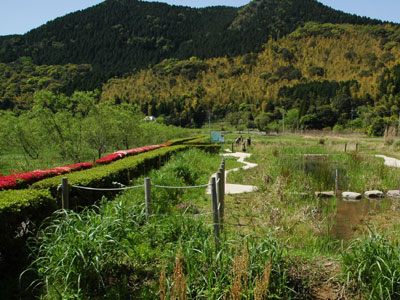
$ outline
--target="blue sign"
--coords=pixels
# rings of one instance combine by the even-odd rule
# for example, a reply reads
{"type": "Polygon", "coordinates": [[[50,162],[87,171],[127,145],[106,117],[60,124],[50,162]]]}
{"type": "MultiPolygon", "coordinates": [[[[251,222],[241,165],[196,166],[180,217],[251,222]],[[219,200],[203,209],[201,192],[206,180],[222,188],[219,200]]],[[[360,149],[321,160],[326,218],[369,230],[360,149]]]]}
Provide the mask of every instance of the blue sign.
{"type": "Polygon", "coordinates": [[[211,142],[223,143],[225,142],[225,138],[220,131],[212,131],[211,134],[211,142]]]}

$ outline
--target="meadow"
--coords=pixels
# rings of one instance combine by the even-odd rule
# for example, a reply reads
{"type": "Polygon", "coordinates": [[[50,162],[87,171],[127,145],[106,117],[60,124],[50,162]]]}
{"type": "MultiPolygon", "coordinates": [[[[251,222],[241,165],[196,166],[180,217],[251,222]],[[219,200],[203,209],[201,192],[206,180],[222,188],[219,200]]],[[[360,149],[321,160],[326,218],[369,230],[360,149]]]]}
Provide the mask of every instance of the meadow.
{"type": "MultiPolygon", "coordinates": [[[[316,197],[314,192],[335,190],[335,170],[339,168],[339,188],[361,193],[370,189],[391,190],[399,187],[399,170],[383,166],[383,160],[375,157],[377,153],[395,156],[396,142],[388,143],[381,139],[369,139],[358,136],[305,136],[298,135],[270,136],[252,135],[252,146],[246,149],[253,155],[248,161],[258,163],[258,168],[232,173],[227,176],[227,183],[253,184],[259,188],[257,192],[226,196],[224,229],[219,243],[215,243],[210,198],[203,189],[183,189],[176,190],[152,188],[153,214],[150,219],[145,218],[144,191],[139,189],[127,191],[111,199],[104,199],[94,206],[80,211],[58,211],[44,224],[36,237],[29,242],[32,262],[20,277],[21,286],[42,299],[397,299],[400,294],[398,273],[400,269],[398,238],[400,205],[397,200],[373,200],[367,210],[343,216],[343,209],[351,211],[357,203],[343,203],[339,196],[328,199],[316,197]],[[304,155],[325,154],[315,163],[322,163],[322,167],[310,168],[304,155]],[[346,227],[346,236],[337,235],[337,228],[346,227]]],[[[206,184],[221,162],[222,157],[197,150],[191,150],[177,155],[163,167],[148,174],[154,184],[173,186],[190,186],[206,184]]],[[[229,148],[239,133],[227,134],[225,148],[229,148]]],[[[227,169],[237,167],[238,163],[230,158],[226,158],[227,169]]],[[[144,178],[137,178],[131,185],[141,184],[144,178]]],[[[358,203],[371,203],[365,198],[358,203]]],[[[242,131],[245,138],[249,135],[242,131]]]]}

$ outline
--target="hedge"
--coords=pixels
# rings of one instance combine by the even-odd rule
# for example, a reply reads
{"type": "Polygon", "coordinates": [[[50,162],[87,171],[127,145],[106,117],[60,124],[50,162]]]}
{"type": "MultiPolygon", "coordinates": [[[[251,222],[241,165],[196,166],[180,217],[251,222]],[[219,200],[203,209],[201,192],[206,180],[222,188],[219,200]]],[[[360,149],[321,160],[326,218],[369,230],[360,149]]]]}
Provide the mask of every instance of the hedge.
{"type": "MultiPolygon", "coordinates": [[[[0,176],[0,190],[15,189],[20,189],[27,188],[29,185],[41,180],[74,171],[91,168],[95,166],[90,163],[76,163],[76,164],[44,170],[37,170],[28,172],[16,173],[4,176],[0,176]]],[[[163,147],[169,147],[167,146],[182,144],[199,138],[197,137],[192,137],[188,138],[181,138],[170,141],[163,144],[146,146],[127,150],[120,150],[111,154],[109,154],[95,161],[95,165],[108,164],[112,162],[126,157],[127,156],[136,155],[140,153],[151,151],[163,147]]]]}
{"type": "MultiPolygon", "coordinates": [[[[193,147],[201,148],[206,151],[216,153],[220,150],[220,146],[212,145],[179,145],[162,148],[136,156],[126,157],[124,159],[113,162],[112,164],[100,166],[95,168],[46,179],[32,185],[32,188],[39,189],[49,189],[54,198],[58,195],[57,189],[61,182],[61,178],[67,177],[70,185],[98,188],[106,188],[119,187],[114,183],[129,185],[131,180],[145,174],[152,169],[161,166],[164,162],[168,160],[170,156],[179,151],[183,151],[193,147]]],[[[71,207],[82,206],[86,206],[92,204],[103,196],[112,196],[116,192],[109,192],[86,190],[72,188],[70,191],[70,203],[71,207]]]]}
{"type": "Polygon", "coordinates": [[[57,209],[57,204],[55,198],[51,196],[49,190],[41,190],[25,189],[23,190],[8,190],[0,192],[0,254],[5,258],[17,258],[18,247],[24,247],[25,240],[27,236],[26,232],[39,224],[54,211],[57,209]]]}

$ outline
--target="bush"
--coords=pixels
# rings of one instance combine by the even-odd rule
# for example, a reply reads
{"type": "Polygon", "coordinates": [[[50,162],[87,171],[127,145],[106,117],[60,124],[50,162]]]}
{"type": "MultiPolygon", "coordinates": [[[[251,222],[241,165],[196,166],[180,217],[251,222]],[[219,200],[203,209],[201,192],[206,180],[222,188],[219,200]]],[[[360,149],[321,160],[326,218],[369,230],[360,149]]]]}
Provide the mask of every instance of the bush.
{"type": "Polygon", "coordinates": [[[385,129],[385,122],[383,118],[379,117],[378,117],[373,120],[371,125],[369,126],[367,131],[369,136],[383,136],[385,129]]]}

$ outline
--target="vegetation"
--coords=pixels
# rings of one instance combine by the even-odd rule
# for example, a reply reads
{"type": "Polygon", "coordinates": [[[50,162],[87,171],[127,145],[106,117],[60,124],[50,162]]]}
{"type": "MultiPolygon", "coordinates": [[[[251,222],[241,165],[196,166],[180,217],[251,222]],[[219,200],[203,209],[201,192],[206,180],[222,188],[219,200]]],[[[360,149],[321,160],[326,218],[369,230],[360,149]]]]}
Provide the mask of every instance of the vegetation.
{"type": "Polygon", "coordinates": [[[313,0],[296,1],[292,0],[282,1],[272,0],[254,1],[242,8],[224,7],[211,7],[199,9],[141,1],[112,0],[104,2],[88,9],[70,14],[50,22],[21,36],[12,36],[0,38],[0,62],[12,62],[23,56],[31,57],[35,64],[60,65],[71,63],[80,64],[84,62],[92,65],[94,72],[88,81],[100,83],[103,75],[107,78],[158,63],[167,58],[187,59],[193,56],[204,58],[244,54],[250,52],[258,52],[270,37],[284,36],[309,21],[325,23],[377,24],[381,22],[333,10],[313,0]]]}
{"type": "MultiPolygon", "coordinates": [[[[283,263],[282,253],[277,243],[272,236],[260,240],[249,237],[238,241],[227,240],[218,248],[214,243],[211,228],[203,223],[206,219],[200,215],[197,206],[204,202],[204,189],[186,192],[178,191],[179,197],[174,193],[154,192],[155,215],[148,222],[143,212],[143,192],[129,191],[112,202],[103,202],[97,207],[79,213],[59,211],[48,225],[37,237],[35,249],[35,260],[27,273],[34,271],[38,276],[37,283],[45,297],[67,297],[90,298],[137,297],[143,299],[152,299],[163,296],[174,298],[178,292],[195,297],[217,298],[226,295],[240,295],[267,294],[266,287],[260,283],[267,283],[271,295],[280,295],[289,297],[292,293],[285,283],[286,272],[283,263]],[[192,206],[184,205],[189,200],[192,206]]],[[[158,184],[203,184],[218,165],[221,158],[196,150],[192,150],[178,155],[160,171],[154,171],[149,175],[158,184]],[[194,173],[192,180],[186,177],[194,173]]]]}
{"type": "Polygon", "coordinates": [[[398,240],[392,241],[387,237],[373,231],[366,238],[354,240],[342,255],[344,267],[344,272],[349,282],[354,281],[367,295],[369,299],[397,299],[400,295],[399,284],[400,284],[398,275],[400,268],[398,240]]]}
{"type": "Polygon", "coordinates": [[[98,95],[94,92],[76,92],[70,97],[63,94],[56,94],[49,91],[42,91],[35,94],[31,110],[15,112],[7,111],[0,111],[3,126],[0,130],[0,173],[9,174],[13,171],[31,171],[35,168],[45,169],[53,167],[85,161],[93,162],[107,153],[145,145],[162,143],[169,139],[191,135],[187,130],[169,127],[157,122],[148,122],[142,121],[144,117],[135,106],[125,104],[117,105],[110,103],[98,103],[98,95]]]}
{"type": "MultiPolygon", "coordinates": [[[[260,164],[257,168],[229,174],[227,181],[258,185],[259,191],[245,195],[227,195],[226,200],[224,230],[219,247],[214,241],[210,217],[211,204],[203,189],[174,190],[152,187],[152,216],[148,220],[145,214],[143,190],[129,190],[110,202],[105,200],[93,207],[80,212],[58,211],[45,225],[31,245],[34,257],[32,264],[21,276],[21,282],[25,287],[35,278],[33,285],[43,298],[65,297],[104,299],[134,297],[144,299],[182,299],[247,297],[253,299],[300,299],[316,297],[323,292],[326,297],[338,298],[340,293],[348,299],[397,299],[397,289],[398,255],[396,234],[380,236],[389,226],[397,226],[397,217],[368,236],[363,236],[364,228],[376,226],[380,216],[387,220],[387,214],[398,214],[397,206],[384,208],[384,200],[375,201],[370,214],[357,213],[348,225],[351,235],[337,235],[337,224],[340,220],[340,199],[325,200],[314,196],[314,191],[334,189],[334,179],[330,165],[340,169],[341,188],[362,189],[369,187],[390,189],[397,185],[398,172],[382,166],[381,161],[366,154],[379,146],[388,151],[387,147],[374,140],[359,140],[361,153],[357,153],[349,145],[347,153],[343,153],[344,143],[354,143],[353,136],[339,141],[335,138],[269,137],[252,136],[252,146],[248,149],[253,155],[251,160],[260,164]],[[306,154],[327,154],[317,161],[301,158],[306,154]],[[312,169],[315,164],[323,166],[312,169]]],[[[220,157],[194,149],[176,154],[162,169],[151,171],[148,175],[154,185],[166,185],[183,186],[204,184],[220,163],[220,157]]],[[[231,158],[227,160],[227,168],[237,167],[231,158]]],[[[227,135],[228,142],[233,139],[234,135],[227,135]]],[[[138,178],[136,183],[142,183],[144,178],[138,178]]]]}
{"type": "Polygon", "coordinates": [[[136,104],[142,112],[156,116],[162,116],[167,124],[189,127],[197,127],[206,122],[211,112],[213,119],[228,121],[235,128],[255,128],[268,131],[276,131],[282,128],[283,117],[285,117],[285,127],[292,130],[305,129],[351,129],[368,133],[372,136],[381,136],[388,128],[397,126],[399,109],[398,84],[399,68],[396,62],[400,56],[400,45],[395,37],[400,34],[397,26],[359,26],[308,23],[279,41],[271,41],[265,45],[265,50],[259,54],[248,54],[234,58],[226,57],[204,60],[193,58],[184,61],[166,60],[150,69],[141,71],[125,79],[112,79],[103,88],[101,100],[113,99],[125,103],[136,104]]]}

